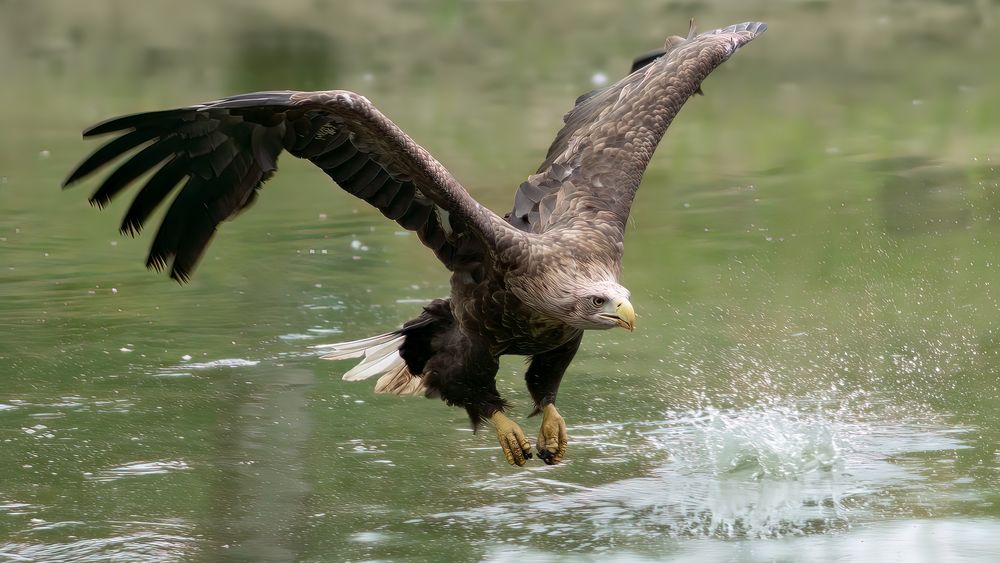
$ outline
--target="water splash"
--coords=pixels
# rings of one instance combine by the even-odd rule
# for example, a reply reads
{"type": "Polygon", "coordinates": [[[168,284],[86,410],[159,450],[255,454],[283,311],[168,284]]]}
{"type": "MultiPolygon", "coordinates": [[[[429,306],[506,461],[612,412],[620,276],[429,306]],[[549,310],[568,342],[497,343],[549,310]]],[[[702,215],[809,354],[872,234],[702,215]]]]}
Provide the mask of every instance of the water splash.
{"type": "Polygon", "coordinates": [[[571,428],[573,457],[565,467],[541,467],[476,482],[473,487],[499,497],[496,502],[467,510],[437,514],[432,517],[446,526],[472,528],[484,538],[507,542],[513,534],[530,546],[537,540],[576,552],[594,551],[610,542],[624,541],[636,547],[660,546],[677,538],[753,539],[811,535],[846,530],[856,524],[901,515],[912,505],[910,495],[927,495],[931,486],[922,470],[928,452],[950,452],[963,447],[961,429],[902,417],[899,408],[879,416],[803,401],[725,410],[711,408],[669,413],[660,421],[590,425],[571,428]],[[625,476],[611,482],[587,483],[588,475],[607,474],[571,466],[623,453],[632,460],[621,468],[625,476]],[[523,499],[544,499],[526,504],[523,499]],[[639,476],[635,476],[636,463],[640,464],[639,476]]]}
{"type": "MultiPolygon", "coordinates": [[[[784,479],[794,478],[816,470],[830,470],[840,459],[841,443],[843,430],[837,420],[823,413],[808,413],[791,406],[765,407],[756,406],[744,410],[728,412],[713,408],[687,415],[681,414],[669,417],[685,427],[684,433],[690,434],[691,451],[678,452],[694,457],[685,461],[695,464],[691,469],[707,469],[717,475],[746,475],[753,479],[771,478],[784,479]]],[[[678,437],[675,429],[668,427],[652,432],[652,437],[662,436],[661,447],[669,448],[678,437]]]]}

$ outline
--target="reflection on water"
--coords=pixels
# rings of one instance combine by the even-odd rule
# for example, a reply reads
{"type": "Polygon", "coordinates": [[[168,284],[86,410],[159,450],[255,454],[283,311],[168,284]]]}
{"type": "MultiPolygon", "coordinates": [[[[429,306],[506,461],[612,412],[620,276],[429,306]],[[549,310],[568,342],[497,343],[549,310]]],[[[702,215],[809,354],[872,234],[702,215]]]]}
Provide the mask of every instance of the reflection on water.
{"type": "MultiPolygon", "coordinates": [[[[1000,533],[1000,525],[995,520],[969,519],[965,520],[904,520],[872,523],[851,530],[849,542],[837,534],[783,538],[779,541],[750,542],[746,541],[709,542],[687,542],[675,552],[655,555],[619,550],[591,558],[595,561],[633,562],[741,561],[746,562],[799,561],[840,561],[861,562],[904,561],[918,563],[934,563],[948,561],[992,561],[997,554],[996,539],[1000,533]]],[[[560,556],[530,547],[520,548],[496,546],[484,560],[492,562],[534,561],[538,562],[580,561],[580,556],[560,556]]]]}
{"type": "MultiPolygon", "coordinates": [[[[110,528],[111,534],[105,537],[45,542],[14,542],[0,545],[0,556],[10,561],[102,561],[111,560],[161,562],[178,561],[194,556],[197,552],[197,540],[191,536],[191,526],[183,521],[164,521],[160,522],[109,522],[105,527],[110,528]]],[[[35,519],[23,535],[33,538],[43,538],[50,533],[55,537],[72,538],[92,534],[91,525],[78,521],[48,522],[35,519]]]]}
{"type": "Polygon", "coordinates": [[[189,469],[190,467],[186,462],[179,460],[170,460],[166,461],[144,462],[134,462],[101,471],[98,475],[87,472],[82,474],[86,477],[104,481],[111,481],[128,477],[139,476],[165,474],[170,472],[189,469]]]}
{"type": "MultiPolygon", "coordinates": [[[[335,444],[324,470],[364,479],[377,465],[386,482],[413,492],[426,485],[448,498],[400,511],[391,496],[380,499],[344,486],[316,490],[304,472],[310,456],[306,448],[316,417],[308,415],[312,375],[269,367],[270,361],[229,366],[209,361],[218,375],[237,369],[236,379],[268,377],[266,391],[250,394],[219,438],[209,438],[227,475],[212,514],[229,525],[207,539],[194,533],[193,520],[94,523],[86,520],[48,521],[49,508],[2,498],[2,513],[26,523],[19,540],[0,545],[0,555],[16,559],[61,558],[73,553],[166,560],[194,549],[220,557],[276,561],[296,559],[299,527],[340,527],[348,515],[367,514],[347,531],[356,556],[394,553],[405,534],[426,529],[477,546],[491,561],[525,557],[557,560],[555,553],[624,555],[613,546],[627,546],[628,559],[736,556],[744,547],[688,542],[707,539],[782,541],[751,557],[766,561],[764,554],[795,554],[797,537],[850,533],[885,542],[929,524],[909,522],[957,502],[990,506],[990,499],[955,461],[976,430],[944,424],[944,415],[921,412],[924,407],[856,399],[780,402],[723,410],[670,411],[660,420],[571,424],[571,459],[562,467],[534,466],[518,471],[496,471],[496,460],[453,481],[423,483],[411,474],[414,453],[399,458],[411,440],[394,432],[365,431],[362,425],[346,435],[361,435],[335,444]],[[42,532],[91,539],[50,542],[42,532]],[[884,519],[902,519],[898,525],[885,525],[884,519]],[[345,455],[356,456],[357,462],[345,464],[345,455]],[[329,499],[316,504],[312,496],[329,499]]],[[[101,488],[133,479],[159,489],[179,475],[203,472],[217,462],[193,456],[183,460],[135,461],[83,474],[82,478],[101,488]]],[[[956,521],[932,548],[977,553],[987,537],[975,521],[956,521]],[[969,535],[970,543],[953,543],[969,535]]],[[[56,404],[16,404],[12,410],[83,414],[110,402],[68,397],[56,404]]],[[[470,434],[457,445],[471,457],[495,447],[470,434]]],[[[331,408],[340,413],[367,406],[357,395],[343,395],[331,408]]],[[[24,439],[40,440],[44,425],[24,429],[24,439]]],[[[434,471],[456,466],[446,455],[434,471]]],[[[362,421],[362,410],[343,419],[362,421]]]]}
{"type": "MultiPolygon", "coordinates": [[[[1000,47],[990,2],[762,2],[719,3],[607,2],[399,3],[243,2],[238,12],[223,4],[184,5],[98,1],[0,3],[0,63],[10,81],[0,92],[0,304],[0,559],[9,560],[749,560],[990,560],[1000,514],[1000,350],[997,239],[1000,209],[996,151],[1000,67],[984,64],[1000,47]],[[195,102],[254,88],[345,88],[361,91],[437,156],[491,209],[509,209],[512,188],[536,167],[570,103],[599,77],[618,78],[635,54],[650,50],[695,17],[706,27],[745,19],[768,20],[769,34],[721,68],[675,121],[638,194],[627,238],[624,278],[642,318],[640,331],[589,334],[559,393],[572,438],[567,464],[509,469],[488,432],[471,433],[463,413],[433,401],[376,396],[369,385],[341,382],[341,366],[319,361],[310,346],[390,331],[448,289],[447,275],[414,240],[304,163],[286,157],[255,208],[221,228],[191,285],[182,288],[140,266],[150,238],[119,238],[114,228],[122,203],[103,213],[87,208],[85,187],[59,193],[61,177],[89,148],[78,136],[80,128],[112,115],[195,102]]],[[[540,421],[528,418],[521,360],[504,362],[498,383],[530,436],[540,421]]]]}

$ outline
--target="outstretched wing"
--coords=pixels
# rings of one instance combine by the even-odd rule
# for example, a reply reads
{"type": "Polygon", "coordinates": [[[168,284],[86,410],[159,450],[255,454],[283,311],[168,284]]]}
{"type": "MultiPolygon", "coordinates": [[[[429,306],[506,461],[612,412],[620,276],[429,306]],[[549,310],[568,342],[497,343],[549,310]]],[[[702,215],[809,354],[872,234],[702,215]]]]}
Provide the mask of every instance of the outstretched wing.
{"type": "Polygon", "coordinates": [[[122,233],[138,234],[153,211],[186,179],[170,205],[150,249],[146,266],[160,270],[170,264],[170,277],[186,282],[219,224],[251,205],[261,185],[275,172],[278,155],[284,150],[317,165],[345,190],[378,208],[384,215],[417,234],[449,269],[478,269],[491,252],[494,231],[503,220],[478,204],[442,165],[360,95],[344,91],[309,92],[277,91],[246,94],[184,108],[124,116],[97,125],[84,132],[85,137],[111,133],[117,136],[97,150],[70,174],[63,186],[73,184],[134,149],[141,148],[106,178],[89,200],[102,207],[146,172],[156,170],[136,195],[121,224],[122,233]]]}
{"type": "Polygon", "coordinates": [[[655,149],[672,120],[688,98],[699,91],[703,80],[738,49],[766,30],[764,23],[744,23],[696,35],[692,33],[686,38],[668,37],[664,50],[650,53],[636,60],[634,73],[605,89],[581,97],[564,119],[565,124],[552,144],[542,165],[516,192],[514,207],[506,217],[512,225],[524,231],[540,233],[557,228],[570,228],[596,231],[616,248],[620,249],[631,204],[642,177],[655,149]]]}

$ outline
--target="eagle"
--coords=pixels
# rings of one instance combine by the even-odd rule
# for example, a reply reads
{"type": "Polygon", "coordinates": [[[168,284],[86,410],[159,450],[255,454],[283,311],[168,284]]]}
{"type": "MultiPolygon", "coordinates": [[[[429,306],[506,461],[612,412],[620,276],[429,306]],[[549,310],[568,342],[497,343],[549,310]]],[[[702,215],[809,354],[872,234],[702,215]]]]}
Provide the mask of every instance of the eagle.
{"type": "Polygon", "coordinates": [[[106,177],[89,199],[100,208],[142,177],[146,179],[123,216],[120,232],[136,236],[156,209],[175,192],[153,239],[145,265],[186,283],[219,225],[249,207],[275,171],[282,152],[313,162],[345,191],[365,201],[420,239],[450,272],[450,296],[432,301],[395,332],[327,346],[325,359],[362,359],[343,379],[360,380],[379,375],[375,391],[436,397],[466,410],[474,429],[491,422],[506,460],[517,467],[533,457],[530,443],[521,427],[505,414],[509,406],[498,390],[495,379],[501,355],[529,356],[525,379],[534,407],[531,415],[543,415],[535,449],[547,465],[564,460],[568,441],[566,422],[555,406],[560,383],[587,330],[636,327],[636,314],[620,278],[626,224],[641,178],[662,136],[687,99],[700,91],[705,78],[732,54],[766,30],[765,23],[746,22],[697,35],[692,21],[687,37],[671,36],[662,48],[637,59],[633,73],[615,83],[577,98],[538,170],[516,189],[512,210],[502,216],[479,204],[448,170],[361,95],[347,91],[272,91],[249,93],[181,108],[116,117],[85,130],[84,137],[111,135],[111,139],[79,164],[63,183],[69,187],[126,154],[132,155],[106,177]]]}

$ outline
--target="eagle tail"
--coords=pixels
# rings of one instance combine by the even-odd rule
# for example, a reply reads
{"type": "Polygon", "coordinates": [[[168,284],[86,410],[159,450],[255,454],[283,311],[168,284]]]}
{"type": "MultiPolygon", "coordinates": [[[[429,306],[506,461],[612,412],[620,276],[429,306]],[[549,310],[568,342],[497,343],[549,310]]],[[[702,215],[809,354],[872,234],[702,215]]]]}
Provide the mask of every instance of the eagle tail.
{"type": "Polygon", "coordinates": [[[343,375],[343,379],[349,381],[357,381],[380,375],[375,386],[375,392],[383,394],[408,395],[424,394],[426,389],[422,377],[412,375],[407,367],[406,363],[398,352],[406,336],[397,331],[363,339],[347,342],[316,346],[319,349],[330,349],[320,358],[331,360],[362,358],[361,362],[343,375]]]}

